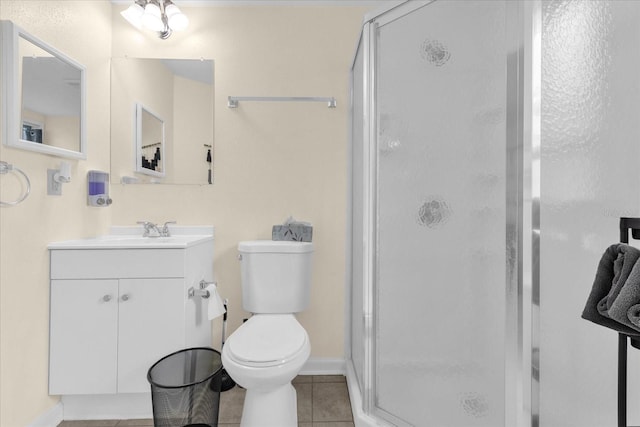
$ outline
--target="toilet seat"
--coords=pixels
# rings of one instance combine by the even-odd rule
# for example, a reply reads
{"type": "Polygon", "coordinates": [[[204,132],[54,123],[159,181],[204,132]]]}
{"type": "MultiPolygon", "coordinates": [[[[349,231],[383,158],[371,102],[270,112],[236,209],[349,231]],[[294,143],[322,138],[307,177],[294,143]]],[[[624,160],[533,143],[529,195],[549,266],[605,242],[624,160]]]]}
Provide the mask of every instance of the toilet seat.
{"type": "Polygon", "coordinates": [[[238,364],[254,367],[270,367],[286,363],[299,355],[308,344],[308,336],[306,332],[293,315],[262,315],[253,316],[232,334],[225,344],[228,356],[238,364]]]}

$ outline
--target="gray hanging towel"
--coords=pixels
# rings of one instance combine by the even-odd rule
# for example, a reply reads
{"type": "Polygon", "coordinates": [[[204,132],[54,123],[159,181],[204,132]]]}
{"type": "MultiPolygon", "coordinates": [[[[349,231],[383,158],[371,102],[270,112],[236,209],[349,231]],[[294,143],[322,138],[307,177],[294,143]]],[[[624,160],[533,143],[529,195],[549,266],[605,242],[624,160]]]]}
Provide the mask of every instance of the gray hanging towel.
{"type": "Polygon", "coordinates": [[[637,261],[608,311],[608,314],[610,318],[630,327],[640,334],[640,305],[640,261],[637,261]]]}
{"type": "MultiPolygon", "coordinates": [[[[633,247],[621,243],[615,245],[615,258],[613,261],[613,272],[614,276],[608,293],[598,302],[597,307],[599,313],[604,317],[614,318],[609,312],[614,305],[623,289],[627,286],[630,276],[637,261],[640,256],[640,251],[633,247]]],[[[624,315],[626,318],[626,309],[624,315]]]]}
{"type": "Polygon", "coordinates": [[[635,304],[630,307],[627,312],[627,316],[629,320],[634,326],[635,329],[640,331],[640,304],[635,304]]]}
{"type": "Polygon", "coordinates": [[[612,318],[610,311],[631,273],[640,256],[640,250],[625,244],[617,243],[606,249],[598,265],[594,282],[586,304],[582,314],[582,318],[629,335],[639,335],[640,332],[612,318]]]}

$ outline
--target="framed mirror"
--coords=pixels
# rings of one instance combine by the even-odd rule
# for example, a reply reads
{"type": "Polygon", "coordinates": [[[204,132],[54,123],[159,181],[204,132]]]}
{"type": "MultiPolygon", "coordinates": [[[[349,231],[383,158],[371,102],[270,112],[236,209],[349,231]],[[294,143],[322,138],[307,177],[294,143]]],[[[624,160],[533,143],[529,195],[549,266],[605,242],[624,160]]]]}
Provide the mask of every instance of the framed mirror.
{"type": "Polygon", "coordinates": [[[214,98],[214,64],[212,60],[196,59],[186,59],[115,57],[111,60],[111,183],[208,185],[213,170],[214,98]],[[158,157],[155,167],[142,167],[144,160],[151,162],[158,157]],[[158,139],[162,128],[164,137],[158,139]]]}
{"type": "Polygon", "coordinates": [[[10,21],[1,21],[2,33],[2,49],[3,95],[6,108],[4,116],[5,144],[12,147],[69,158],[86,159],[85,114],[85,67],[48,44],[31,35],[10,21]]]}
{"type": "Polygon", "coordinates": [[[164,121],[156,114],[152,112],[142,104],[136,103],[136,172],[152,176],[165,177],[164,158],[164,121]]]}

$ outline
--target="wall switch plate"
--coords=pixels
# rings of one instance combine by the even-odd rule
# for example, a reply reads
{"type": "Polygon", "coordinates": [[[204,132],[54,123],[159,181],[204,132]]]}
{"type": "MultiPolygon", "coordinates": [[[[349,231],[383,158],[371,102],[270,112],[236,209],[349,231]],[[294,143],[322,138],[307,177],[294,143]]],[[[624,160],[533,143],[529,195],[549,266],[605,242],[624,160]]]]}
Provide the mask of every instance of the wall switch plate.
{"type": "Polygon", "coordinates": [[[62,195],[62,184],[56,181],[55,181],[54,177],[58,170],[54,169],[47,169],[47,195],[62,195]]]}

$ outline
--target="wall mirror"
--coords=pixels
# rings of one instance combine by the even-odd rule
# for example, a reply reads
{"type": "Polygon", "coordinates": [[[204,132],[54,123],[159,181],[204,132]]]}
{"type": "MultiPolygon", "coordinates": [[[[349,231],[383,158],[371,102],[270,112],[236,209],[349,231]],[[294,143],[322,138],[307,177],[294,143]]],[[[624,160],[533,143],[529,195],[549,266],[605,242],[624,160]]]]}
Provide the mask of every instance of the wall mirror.
{"type": "Polygon", "coordinates": [[[213,166],[214,68],[213,60],[133,58],[112,58],[111,65],[111,178],[113,183],[198,184],[209,184],[213,166]]]}
{"type": "Polygon", "coordinates": [[[138,103],[136,107],[136,172],[148,175],[161,177],[165,176],[163,160],[164,160],[164,122],[162,118],[152,112],[142,104],[138,103]]]}
{"type": "Polygon", "coordinates": [[[2,33],[2,61],[3,83],[2,91],[6,108],[4,116],[5,144],[12,147],[70,158],[86,159],[85,116],[85,68],[80,64],[46,43],[29,34],[10,21],[1,21],[2,33]]]}

